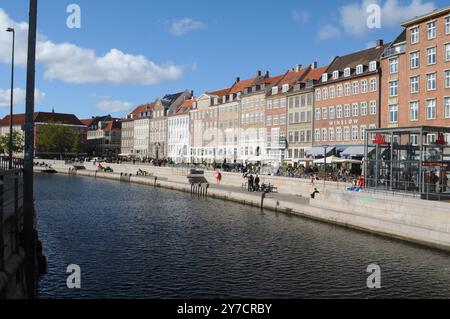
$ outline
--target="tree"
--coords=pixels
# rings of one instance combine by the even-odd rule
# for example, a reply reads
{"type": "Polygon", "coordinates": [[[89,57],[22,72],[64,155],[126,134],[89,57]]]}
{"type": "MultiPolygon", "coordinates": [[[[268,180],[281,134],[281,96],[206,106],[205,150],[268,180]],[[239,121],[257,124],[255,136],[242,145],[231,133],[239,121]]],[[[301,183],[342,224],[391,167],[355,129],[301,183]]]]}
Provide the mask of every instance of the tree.
{"type": "MultiPolygon", "coordinates": [[[[12,135],[13,141],[13,153],[16,152],[16,153],[23,152],[24,148],[24,137],[22,133],[18,131],[13,131],[12,135]]],[[[9,143],[10,133],[0,136],[0,144],[1,152],[5,154],[10,154],[9,143]]]]}
{"type": "Polygon", "coordinates": [[[79,134],[77,130],[71,127],[60,124],[61,123],[52,122],[40,126],[38,132],[38,143],[39,147],[43,152],[50,153],[59,154],[62,159],[63,154],[70,153],[79,153],[82,149],[82,145],[79,134]]]}

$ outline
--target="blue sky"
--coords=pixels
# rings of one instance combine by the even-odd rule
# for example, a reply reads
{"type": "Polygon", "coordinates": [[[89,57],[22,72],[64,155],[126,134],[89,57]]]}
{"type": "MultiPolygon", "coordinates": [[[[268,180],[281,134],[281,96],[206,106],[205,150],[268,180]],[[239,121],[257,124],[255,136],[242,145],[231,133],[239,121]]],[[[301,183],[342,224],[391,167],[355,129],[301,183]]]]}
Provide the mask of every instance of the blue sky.
{"type": "MultiPolygon", "coordinates": [[[[447,6],[449,2],[438,0],[339,0],[318,2],[282,0],[275,3],[271,1],[205,0],[176,1],[110,0],[39,0],[38,30],[42,44],[38,49],[39,60],[36,77],[36,85],[39,91],[35,110],[74,113],[81,118],[105,114],[124,116],[130,108],[168,93],[192,88],[197,95],[230,86],[238,75],[242,78],[252,77],[259,70],[270,70],[271,74],[280,74],[297,64],[306,65],[316,60],[321,65],[326,64],[335,56],[366,48],[379,38],[391,41],[401,30],[399,23],[406,19],[436,8],[447,6]],[[371,3],[380,4],[382,28],[369,30],[366,26],[367,14],[364,9],[371,3]],[[68,4],[78,4],[81,9],[81,29],[69,29],[66,24],[68,4]]],[[[9,66],[8,45],[11,36],[3,31],[11,22],[19,29],[18,23],[26,22],[28,15],[28,0],[3,0],[0,4],[0,116],[7,114],[7,91],[9,87],[9,66]]],[[[18,34],[18,64],[16,69],[17,111],[24,112],[23,91],[25,87],[25,42],[26,26],[22,25],[18,34]]]]}

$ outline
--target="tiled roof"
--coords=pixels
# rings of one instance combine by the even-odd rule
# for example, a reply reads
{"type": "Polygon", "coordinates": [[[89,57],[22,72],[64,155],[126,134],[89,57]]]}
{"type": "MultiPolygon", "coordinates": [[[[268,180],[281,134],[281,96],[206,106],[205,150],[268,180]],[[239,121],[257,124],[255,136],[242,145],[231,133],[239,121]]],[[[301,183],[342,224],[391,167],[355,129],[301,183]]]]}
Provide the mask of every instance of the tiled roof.
{"type": "Polygon", "coordinates": [[[196,102],[196,100],[195,98],[191,98],[193,99],[185,100],[182,105],[178,107],[174,115],[175,116],[185,115],[189,113],[189,112],[193,107],[196,102]]]}
{"type": "Polygon", "coordinates": [[[236,94],[240,92],[243,92],[245,87],[251,87],[254,82],[255,82],[256,78],[253,78],[249,79],[237,81],[236,81],[231,88],[229,94],[236,94]]]}
{"type": "Polygon", "coordinates": [[[426,14],[420,16],[416,16],[416,17],[402,23],[401,26],[406,27],[407,27],[413,24],[420,23],[420,22],[429,20],[433,18],[445,15],[449,13],[450,13],[450,6],[447,6],[447,7],[435,10],[426,14]]]}
{"type": "Polygon", "coordinates": [[[84,119],[80,120],[84,125],[88,126],[92,125],[92,124],[94,120],[95,119],[91,118],[89,119],[84,119]]]}
{"type": "Polygon", "coordinates": [[[345,68],[349,68],[354,69],[359,65],[367,66],[370,62],[375,61],[379,61],[381,56],[384,51],[390,44],[386,44],[381,46],[367,49],[349,54],[341,57],[337,57],[334,61],[329,67],[327,73],[331,74],[335,71],[339,71],[343,72],[345,68]]]}
{"type": "MultiPolygon", "coordinates": [[[[33,114],[34,122],[39,123],[46,123],[53,122],[60,123],[68,125],[72,125],[85,126],[85,124],[80,121],[76,116],[72,114],[54,113],[41,112],[37,112],[33,114]]],[[[25,122],[25,114],[18,114],[13,116],[13,125],[23,125],[25,122]]],[[[9,126],[9,114],[0,121],[0,126],[9,126]]]]}
{"type": "Polygon", "coordinates": [[[206,94],[214,96],[222,97],[228,94],[230,90],[230,88],[226,88],[228,89],[224,89],[210,92],[206,92],[206,94]]]}
{"type": "Polygon", "coordinates": [[[322,75],[323,74],[327,71],[328,67],[328,66],[318,68],[310,70],[304,79],[304,81],[319,80],[321,79],[322,75]]]}
{"type": "Polygon", "coordinates": [[[141,113],[153,110],[156,103],[157,102],[151,102],[153,103],[143,104],[139,106],[134,110],[129,114],[132,115],[133,118],[139,118],[141,113]]]}

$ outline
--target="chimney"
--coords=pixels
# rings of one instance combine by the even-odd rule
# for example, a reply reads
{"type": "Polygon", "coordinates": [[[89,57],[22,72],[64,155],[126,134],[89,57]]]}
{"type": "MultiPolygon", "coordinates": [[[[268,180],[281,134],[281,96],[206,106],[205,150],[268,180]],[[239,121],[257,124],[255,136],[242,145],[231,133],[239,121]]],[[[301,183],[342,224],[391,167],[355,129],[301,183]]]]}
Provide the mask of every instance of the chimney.
{"type": "Polygon", "coordinates": [[[310,67],[311,65],[311,69],[314,69],[312,70],[317,69],[317,62],[315,61],[312,63],[311,63],[310,67]]]}
{"type": "Polygon", "coordinates": [[[260,70],[258,70],[257,73],[257,77],[260,77],[262,75],[262,71],[260,70]]]}
{"type": "Polygon", "coordinates": [[[301,70],[302,66],[301,64],[297,64],[295,67],[295,71],[298,72],[301,70]]]}
{"type": "Polygon", "coordinates": [[[191,98],[195,97],[194,96],[194,92],[192,89],[190,92],[191,98]]]}
{"type": "Polygon", "coordinates": [[[379,47],[383,46],[384,42],[382,39],[378,39],[377,41],[376,39],[376,48],[381,48],[379,47]]]}
{"type": "Polygon", "coordinates": [[[236,79],[236,83],[239,83],[240,81],[240,77],[237,77],[236,79]]]}

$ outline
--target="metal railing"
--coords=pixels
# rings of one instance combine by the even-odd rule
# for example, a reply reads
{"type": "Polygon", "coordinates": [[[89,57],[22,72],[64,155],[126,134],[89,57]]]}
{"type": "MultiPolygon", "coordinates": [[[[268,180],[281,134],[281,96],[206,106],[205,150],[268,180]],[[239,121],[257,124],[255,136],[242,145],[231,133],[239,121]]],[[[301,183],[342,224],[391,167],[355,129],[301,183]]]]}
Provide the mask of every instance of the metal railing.
{"type": "MultiPolygon", "coordinates": [[[[0,170],[4,170],[3,171],[11,169],[9,167],[9,157],[7,156],[0,156],[0,170]]],[[[12,161],[12,169],[23,169],[24,167],[24,160],[21,158],[13,158],[12,161]]]]}
{"type": "Polygon", "coordinates": [[[396,196],[402,196],[415,197],[427,200],[450,200],[450,188],[445,182],[441,181],[434,183],[429,183],[423,182],[420,186],[416,181],[399,180],[392,183],[386,179],[370,179],[369,177],[366,181],[364,192],[381,193],[385,193],[396,196]]]}

